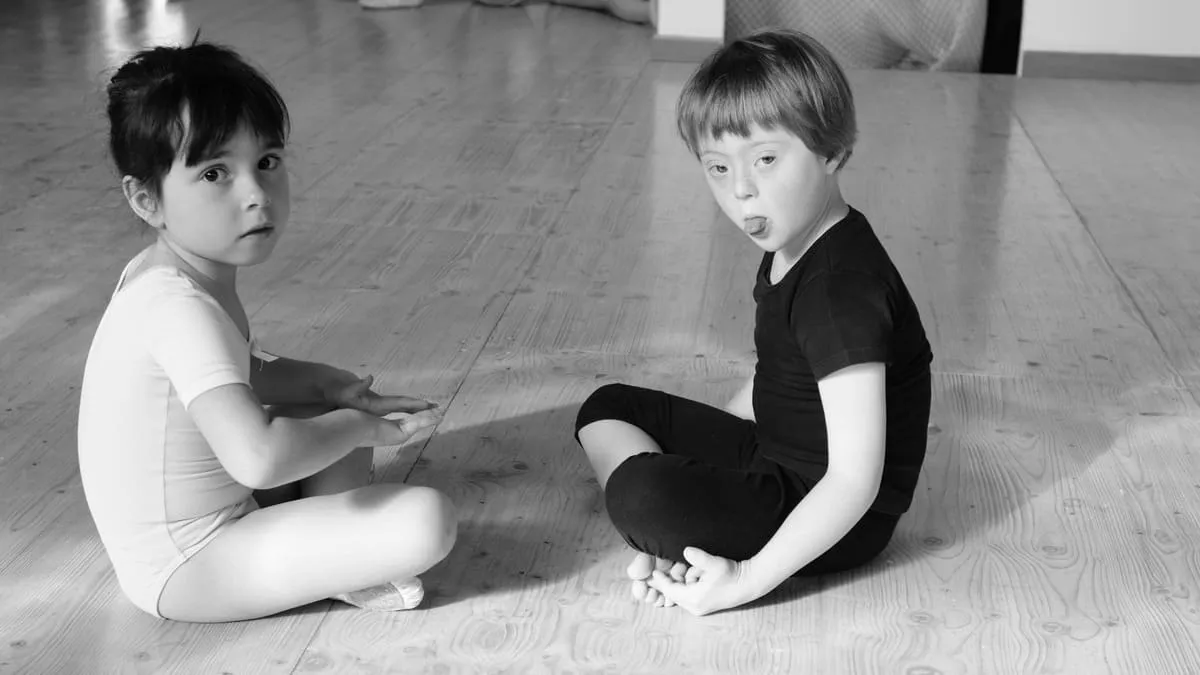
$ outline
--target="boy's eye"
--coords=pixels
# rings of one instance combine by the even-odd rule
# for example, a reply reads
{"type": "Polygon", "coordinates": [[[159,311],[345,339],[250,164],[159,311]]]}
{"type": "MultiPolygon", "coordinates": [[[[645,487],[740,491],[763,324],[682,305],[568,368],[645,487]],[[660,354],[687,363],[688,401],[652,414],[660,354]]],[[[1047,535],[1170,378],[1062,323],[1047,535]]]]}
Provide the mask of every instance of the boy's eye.
{"type": "Polygon", "coordinates": [[[713,164],[708,167],[708,171],[710,175],[715,176],[723,176],[727,172],[727,168],[723,165],[717,164],[713,164]]]}
{"type": "Polygon", "coordinates": [[[209,182],[217,182],[225,178],[228,172],[222,167],[213,167],[206,170],[201,176],[204,181],[209,182]]]}
{"type": "Polygon", "coordinates": [[[776,157],[773,155],[765,155],[759,159],[765,165],[772,165],[776,161],[776,157]]]}
{"type": "Polygon", "coordinates": [[[277,155],[272,154],[265,156],[260,160],[258,165],[260,170],[273,170],[279,167],[282,161],[282,159],[277,155]]]}

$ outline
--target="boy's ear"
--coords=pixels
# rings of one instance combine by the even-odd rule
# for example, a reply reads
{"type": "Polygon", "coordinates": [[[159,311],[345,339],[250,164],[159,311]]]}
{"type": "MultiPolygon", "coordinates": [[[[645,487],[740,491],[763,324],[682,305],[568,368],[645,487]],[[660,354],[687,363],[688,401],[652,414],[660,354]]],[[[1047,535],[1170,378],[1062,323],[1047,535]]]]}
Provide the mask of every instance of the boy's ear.
{"type": "Polygon", "coordinates": [[[142,183],[131,176],[126,175],[122,180],[122,187],[125,198],[135,214],[153,228],[158,229],[165,227],[162,210],[158,198],[142,183]]]}
{"type": "Polygon", "coordinates": [[[839,171],[845,164],[849,157],[849,151],[842,151],[830,157],[825,160],[825,169],[827,174],[831,175],[839,171]]]}

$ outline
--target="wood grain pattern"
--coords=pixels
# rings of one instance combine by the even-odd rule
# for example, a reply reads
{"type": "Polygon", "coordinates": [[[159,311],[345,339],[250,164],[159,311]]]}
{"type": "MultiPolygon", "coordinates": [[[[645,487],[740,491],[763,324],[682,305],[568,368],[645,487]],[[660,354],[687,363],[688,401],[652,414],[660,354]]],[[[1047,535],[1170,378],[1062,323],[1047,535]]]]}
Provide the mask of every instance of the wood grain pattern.
{"type": "Polygon", "coordinates": [[[849,199],[868,214],[919,303],[935,351],[935,400],[927,460],[912,508],[881,558],[858,571],[788,583],[746,609],[702,618],[632,604],[623,574],[630,554],[605,517],[603,498],[572,436],[575,409],[597,385],[623,380],[721,404],[753,368],[751,287],[760,254],[719,212],[674,127],[674,103],[692,65],[649,62],[650,30],[596,13],[537,3],[503,10],[460,0],[429,1],[419,10],[365,13],[349,0],[175,3],[141,0],[0,4],[0,99],[0,150],[0,673],[836,673],[840,674],[1191,673],[1200,661],[1200,430],[1196,255],[1200,138],[1191,122],[1200,100],[1196,87],[869,71],[852,73],[862,137],[843,179],[849,199]],[[454,498],[460,513],[460,542],[447,559],[425,575],[428,602],[416,611],[380,616],[326,601],[263,620],[216,626],[175,624],[146,617],[122,598],[83,501],[74,452],[78,384],[90,338],[123,263],[148,241],[124,206],[105,152],[101,84],[108,69],[145,43],[191,38],[196,31],[239,49],[270,73],[294,115],[292,224],[271,260],[242,274],[242,290],[256,335],[273,351],[374,373],[386,388],[439,399],[448,414],[434,435],[375,453],[380,479],[436,486],[454,498]]]}
{"type": "Polygon", "coordinates": [[[1021,89],[1012,106],[1089,234],[1106,252],[1116,278],[1172,364],[1195,393],[1200,393],[1200,348],[1194,336],[1200,331],[1200,310],[1195,295],[1200,281],[1194,260],[1200,249],[1200,193],[1193,178],[1200,169],[1200,137],[1192,133],[1196,87],[1148,83],[1097,82],[1085,88],[1072,81],[1058,86],[1036,79],[1021,89]],[[1057,114],[1062,109],[1079,110],[1069,123],[1057,114]]]}

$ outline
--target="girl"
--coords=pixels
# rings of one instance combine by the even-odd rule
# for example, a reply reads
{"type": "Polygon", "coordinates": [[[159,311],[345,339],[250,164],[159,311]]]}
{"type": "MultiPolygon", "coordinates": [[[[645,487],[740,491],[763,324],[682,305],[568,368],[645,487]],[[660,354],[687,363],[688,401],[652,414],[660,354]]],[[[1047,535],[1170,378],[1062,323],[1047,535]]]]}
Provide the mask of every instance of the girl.
{"type": "Polygon", "coordinates": [[[329,597],[374,610],[414,608],[424,595],[417,575],[443,559],[454,543],[457,525],[454,505],[436,490],[399,484],[369,485],[373,446],[402,444],[441,418],[433,403],[402,396],[380,396],[371,390],[371,380],[325,365],[272,357],[256,349],[236,287],[237,268],[265,261],[288,225],[290,189],[283,156],[290,118],[282,99],[265,77],[229,50],[207,43],[187,47],[150,49],[136,55],[116,72],[108,86],[110,145],[129,207],[157,233],[157,241],[128,262],[96,331],[83,376],[78,433],[81,478],[91,513],[124,593],[138,607],[158,617],[202,623],[256,618],[329,597]]]}
{"type": "Polygon", "coordinates": [[[576,434],[604,489],[609,517],[628,543],[639,551],[629,569],[635,597],[661,605],[678,604],[696,615],[731,608],[763,596],[793,574],[823,574],[866,564],[886,546],[901,515],[909,506],[924,456],[930,402],[930,348],[917,310],[901,278],[863,214],[845,204],[838,183],[839,172],[851,154],[856,132],[853,99],[844,73],[827,50],[807,36],[792,32],[766,32],[733,42],[711,55],[690,79],[679,99],[678,126],[689,148],[702,163],[710,187],[724,213],[764,252],[755,284],[757,370],[723,410],[655,391],[622,385],[601,387],[581,406],[576,434]]]}

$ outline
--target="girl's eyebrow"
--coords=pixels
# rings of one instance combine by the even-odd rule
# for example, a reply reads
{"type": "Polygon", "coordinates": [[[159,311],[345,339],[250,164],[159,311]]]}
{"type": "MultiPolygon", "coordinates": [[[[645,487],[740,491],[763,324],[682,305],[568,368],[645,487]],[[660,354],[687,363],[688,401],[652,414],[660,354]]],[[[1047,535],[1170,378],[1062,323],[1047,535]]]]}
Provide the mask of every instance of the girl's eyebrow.
{"type": "MultiPolygon", "coordinates": [[[[200,164],[224,159],[231,154],[227,145],[216,150],[213,154],[200,158],[194,166],[198,166],[200,164]]],[[[283,150],[285,146],[281,143],[271,142],[262,146],[260,150],[261,153],[283,150]]]]}

